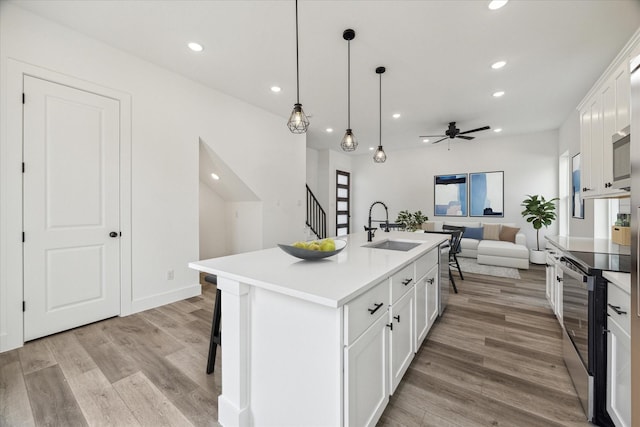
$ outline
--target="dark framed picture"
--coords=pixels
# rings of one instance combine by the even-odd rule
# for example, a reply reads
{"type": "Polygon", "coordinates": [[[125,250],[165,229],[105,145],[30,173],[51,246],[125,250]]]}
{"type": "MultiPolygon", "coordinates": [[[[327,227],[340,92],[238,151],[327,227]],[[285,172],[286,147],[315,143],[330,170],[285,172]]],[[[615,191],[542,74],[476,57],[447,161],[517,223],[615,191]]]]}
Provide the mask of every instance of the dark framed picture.
{"type": "Polygon", "coordinates": [[[572,157],[571,189],[571,196],[572,216],[573,218],[584,219],[584,202],[581,196],[581,178],[580,174],[581,162],[581,157],[579,153],[572,157]]]}
{"type": "Polygon", "coordinates": [[[469,194],[470,216],[475,217],[504,217],[504,171],[492,171],[490,172],[478,172],[469,174],[470,189],[469,194]]]}
{"type": "Polygon", "coordinates": [[[441,175],[434,176],[434,216],[467,216],[467,182],[468,174],[463,174],[441,175]]]}

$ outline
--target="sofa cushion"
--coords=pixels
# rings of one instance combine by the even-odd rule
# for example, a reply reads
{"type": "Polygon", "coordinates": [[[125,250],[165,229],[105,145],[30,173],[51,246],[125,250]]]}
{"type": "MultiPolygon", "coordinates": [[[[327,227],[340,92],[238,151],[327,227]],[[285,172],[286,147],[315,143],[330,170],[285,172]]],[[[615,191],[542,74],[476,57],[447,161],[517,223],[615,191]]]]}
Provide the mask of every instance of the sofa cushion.
{"type": "Polygon", "coordinates": [[[478,254],[509,258],[520,258],[528,260],[529,254],[527,247],[521,245],[517,245],[510,242],[489,240],[482,240],[478,246],[478,254]]]}
{"type": "Polygon", "coordinates": [[[473,239],[469,238],[462,238],[460,244],[461,250],[477,250],[478,245],[480,242],[480,240],[473,239]]]}
{"type": "Polygon", "coordinates": [[[516,235],[520,229],[520,228],[503,225],[501,228],[499,235],[499,240],[503,241],[507,241],[512,243],[516,243],[516,235]]]}
{"type": "Polygon", "coordinates": [[[443,231],[442,227],[443,225],[443,221],[424,221],[422,225],[422,229],[426,231],[443,231]]]}
{"type": "Polygon", "coordinates": [[[473,239],[478,240],[482,240],[483,236],[483,227],[466,227],[465,230],[463,234],[463,238],[473,239]]]}
{"type": "Polygon", "coordinates": [[[446,221],[445,220],[444,225],[460,227],[481,227],[481,223],[480,222],[476,222],[450,221],[446,221]]]}
{"type": "Polygon", "coordinates": [[[485,223],[483,227],[483,240],[495,240],[497,241],[501,239],[499,239],[501,224],[495,224],[485,223]]]}

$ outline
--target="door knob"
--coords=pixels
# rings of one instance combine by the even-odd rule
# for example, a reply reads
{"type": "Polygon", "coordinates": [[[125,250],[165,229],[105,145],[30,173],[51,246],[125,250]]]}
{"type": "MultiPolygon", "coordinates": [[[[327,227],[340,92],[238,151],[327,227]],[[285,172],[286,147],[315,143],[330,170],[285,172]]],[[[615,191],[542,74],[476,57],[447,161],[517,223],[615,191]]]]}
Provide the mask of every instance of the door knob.
{"type": "Polygon", "coordinates": [[[116,238],[118,235],[118,233],[114,231],[113,231],[109,233],[109,236],[113,238],[116,238]]]}

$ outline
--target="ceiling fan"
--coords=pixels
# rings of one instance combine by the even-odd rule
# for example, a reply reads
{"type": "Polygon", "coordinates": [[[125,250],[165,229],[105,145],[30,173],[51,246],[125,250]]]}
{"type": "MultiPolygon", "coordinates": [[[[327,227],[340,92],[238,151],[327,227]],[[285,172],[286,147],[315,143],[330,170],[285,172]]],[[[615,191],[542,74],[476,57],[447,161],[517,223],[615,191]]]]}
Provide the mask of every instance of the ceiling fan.
{"type": "Polygon", "coordinates": [[[466,136],[466,134],[490,129],[490,126],[486,126],[462,132],[455,126],[457,122],[450,122],[447,130],[446,130],[444,135],[434,135],[420,136],[420,138],[435,137],[439,137],[442,138],[434,142],[434,144],[438,143],[448,138],[452,139],[457,138],[468,140],[476,138],[472,136],[466,136]]]}

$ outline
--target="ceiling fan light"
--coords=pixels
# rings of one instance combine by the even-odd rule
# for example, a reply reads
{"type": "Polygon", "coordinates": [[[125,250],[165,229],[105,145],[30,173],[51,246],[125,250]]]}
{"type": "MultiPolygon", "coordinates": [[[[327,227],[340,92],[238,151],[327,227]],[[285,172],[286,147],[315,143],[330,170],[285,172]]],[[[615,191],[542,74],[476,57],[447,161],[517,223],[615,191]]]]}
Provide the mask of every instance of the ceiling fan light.
{"type": "Polygon", "coordinates": [[[302,108],[301,104],[296,103],[291,114],[289,119],[287,125],[290,131],[295,134],[300,134],[305,133],[308,129],[309,125],[309,121],[302,108]]]}
{"type": "Polygon", "coordinates": [[[379,145],[373,157],[374,162],[377,163],[383,163],[385,162],[387,157],[386,154],[383,149],[382,145],[379,145]]]}
{"type": "Polygon", "coordinates": [[[355,151],[358,145],[358,143],[354,135],[353,134],[352,129],[347,129],[343,138],[341,142],[341,148],[345,151],[349,152],[351,151],[355,151]]]}

